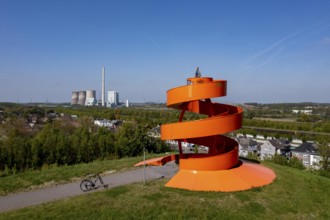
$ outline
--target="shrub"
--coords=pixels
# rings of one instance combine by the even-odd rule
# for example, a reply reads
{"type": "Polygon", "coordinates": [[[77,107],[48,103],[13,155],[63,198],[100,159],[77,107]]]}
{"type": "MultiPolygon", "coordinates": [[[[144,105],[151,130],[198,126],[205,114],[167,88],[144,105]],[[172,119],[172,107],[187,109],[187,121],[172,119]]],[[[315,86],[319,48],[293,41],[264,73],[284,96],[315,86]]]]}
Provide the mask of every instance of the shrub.
{"type": "Polygon", "coordinates": [[[300,160],[296,157],[291,157],[289,160],[287,157],[276,154],[271,157],[266,159],[266,161],[272,162],[277,164],[291,167],[302,170],[306,169],[305,168],[301,160],[300,160]]]}

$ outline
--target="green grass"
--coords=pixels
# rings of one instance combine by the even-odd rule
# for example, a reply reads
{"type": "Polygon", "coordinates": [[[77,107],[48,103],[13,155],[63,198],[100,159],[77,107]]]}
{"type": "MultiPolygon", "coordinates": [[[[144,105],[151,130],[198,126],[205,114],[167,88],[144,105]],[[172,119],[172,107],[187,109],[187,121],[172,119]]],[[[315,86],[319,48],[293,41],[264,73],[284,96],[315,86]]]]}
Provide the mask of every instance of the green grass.
{"type": "Polygon", "coordinates": [[[273,184],[264,187],[246,191],[230,193],[210,192],[196,192],[163,187],[167,180],[161,180],[150,182],[145,185],[139,183],[122,186],[107,190],[84,195],[6,213],[0,213],[0,219],[121,219],[300,219],[330,219],[330,179],[307,172],[274,164],[266,163],[266,165],[271,167],[276,172],[277,178],[273,184]]]}
{"type": "MultiPolygon", "coordinates": [[[[90,173],[100,173],[108,171],[121,171],[129,169],[134,169],[133,165],[144,159],[140,156],[141,157],[125,158],[117,160],[109,160],[95,161],[91,163],[85,164],[79,164],[71,166],[58,166],[45,167],[39,170],[29,170],[27,171],[0,177],[0,195],[5,195],[9,193],[17,192],[22,191],[27,191],[38,188],[42,188],[56,185],[62,183],[70,182],[81,178],[85,176],[90,173]]],[[[160,156],[165,154],[148,154],[146,159],[160,156]]]]}

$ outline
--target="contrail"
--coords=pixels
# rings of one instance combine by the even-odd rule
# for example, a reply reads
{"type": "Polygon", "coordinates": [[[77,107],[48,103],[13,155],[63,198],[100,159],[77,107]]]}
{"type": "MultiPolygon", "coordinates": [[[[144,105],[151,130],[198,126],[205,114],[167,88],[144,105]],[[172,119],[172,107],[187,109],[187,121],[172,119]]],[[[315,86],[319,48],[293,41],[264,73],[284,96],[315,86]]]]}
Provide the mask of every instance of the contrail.
{"type": "Polygon", "coordinates": [[[260,67],[267,64],[268,63],[276,56],[281,53],[279,52],[282,51],[282,47],[278,49],[267,58],[264,62],[257,64],[254,65],[249,67],[245,72],[244,70],[241,76],[244,76],[251,72],[259,67],[260,67]]]}
{"type": "Polygon", "coordinates": [[[162,48],[162,46],[151,38],[150,36],[146,35],[146,38],[150,40],[156,47],[161,48],[162,48]]]}
{"type": "Polygon", "coordinates": [[[258,57],[259,57],[272,50],[278,46],[282,44],[289,39],[298,34],[298,32],[300,32],[301,31],[297,31],[277,41],[268,47],[258,52],[250,57],[250,58],[243,62],[243,65],[245,65],[251,62],[258,57]]]}
{"type": "Polygon", "coordinates": [[[238,72],[234,73],[235,75],[239,74],[242,76],[244,76],[248,74],[259,67],[267,64],[268,63],[277,55],[282,51],[283,47],[282,45],[291,38],[295,36],[300,32],[303,30],[299,30],[292,33],[280,39],[264,49],[261,50],[251,56],[246,60],[242,63],[242,67],[238,72]],[[255,64],[256,61],[261,62],[256,58],[260,59],[264,57],[266,60],[260,63],[255,64]]]}

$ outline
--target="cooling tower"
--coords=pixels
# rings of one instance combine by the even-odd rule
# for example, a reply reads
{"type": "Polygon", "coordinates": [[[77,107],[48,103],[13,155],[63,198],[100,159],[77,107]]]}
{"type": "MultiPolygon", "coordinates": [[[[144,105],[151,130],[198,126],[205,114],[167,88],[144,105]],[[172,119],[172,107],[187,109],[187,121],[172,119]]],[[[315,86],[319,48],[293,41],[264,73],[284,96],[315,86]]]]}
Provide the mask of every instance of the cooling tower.
{"type": "Polygon", "coordinates": [[[79,91],[78,102],[79,105],[85,105],[86,99],[86,91],[79,91]]]}
{"type": "Polygon", "coordinates": [[[79,92],[76,91],[72,92],[71,106],[72,105],[77,105],[78,103],[79,92]]]}
{"type": "Polygon", "coordinates": [[[86,93],[86,100],[85,105],[90,106],[92,106],[96,104],[97,103],[96,96],[96,91],[94,90],[87,90],[86,93]]]}

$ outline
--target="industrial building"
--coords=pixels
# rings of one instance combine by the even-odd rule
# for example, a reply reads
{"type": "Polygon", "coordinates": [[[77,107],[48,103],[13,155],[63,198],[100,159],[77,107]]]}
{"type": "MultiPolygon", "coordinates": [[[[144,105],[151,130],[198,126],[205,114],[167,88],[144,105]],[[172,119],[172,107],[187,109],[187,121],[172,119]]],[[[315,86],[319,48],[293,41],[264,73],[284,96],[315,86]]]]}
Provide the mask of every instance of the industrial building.
{"type": "Polygon", "coordinates": [[[119,95],[118,91],[108,91],[108,99],[107,106],[110,107],[114,107],[119,105],[119,95]]]}
{"type": "Polygon", "coordinates": [[[87,90],[86,93],[86,98],[85,105],[88,106],[93,106],[97,104],[96,93],[96,91],[94,90],[87,90]]]}
{"type": "Polygon", "coordinates": [[[85,105],[86,99],[86,91],[79,91],[78,100],[78,105],[85,105]]]}
{"type": "Polygon", "coordinates": [[[77,105],[78,103],[79,92],[75,91],[72,92],[71,105],[77,105]]]}
{"type": "Polygon", "coordinates": [[[71,105],[85,105],[89,106],[96,105],[97,101],[96,96],[96,91],[94,90],[88,90],[86,91],[73,91],[72,94],[71,105]]]}

